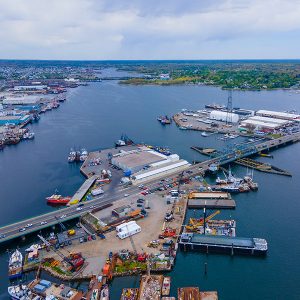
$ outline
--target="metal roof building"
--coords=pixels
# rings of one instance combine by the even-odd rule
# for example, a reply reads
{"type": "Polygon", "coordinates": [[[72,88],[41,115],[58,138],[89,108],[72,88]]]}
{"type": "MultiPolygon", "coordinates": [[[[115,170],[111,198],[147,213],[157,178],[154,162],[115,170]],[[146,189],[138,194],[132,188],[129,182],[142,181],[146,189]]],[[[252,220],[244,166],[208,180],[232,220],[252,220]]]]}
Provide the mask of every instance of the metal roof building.
{"type": "Polygon", "coordinates": [[[266,110],[258,110],[256,113],[257,116],[261,116],[275,118],[289,120],[296,120],[300,121],[300,115],[296,114],[287,113],[283,112],[272,111],[266,110]]]}

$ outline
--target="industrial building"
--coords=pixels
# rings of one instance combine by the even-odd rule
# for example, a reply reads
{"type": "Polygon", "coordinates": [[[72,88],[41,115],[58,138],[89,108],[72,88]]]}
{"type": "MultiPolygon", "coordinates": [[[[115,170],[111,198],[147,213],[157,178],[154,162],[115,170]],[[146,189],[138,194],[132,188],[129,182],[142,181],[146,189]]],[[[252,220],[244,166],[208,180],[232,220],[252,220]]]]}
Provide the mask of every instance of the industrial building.
{"type": "Polygon", "coordinates": [[[212,120],[220,121],[224,122],[233,123],[235,124],[239,122],[239,115],[234,113],[230,113],[222,111],[216,110],[214,110],[210,112],[209,118],[212,120]]]}
{"type": "Polygon", "coordinates": [[[114,165],[120,168],[124,171],[125,176],[131,177],[132,183],[141,183],[141,181],[145,181],[157,177],[168,174],[171,174],[185,169],[191,165],[185,160],[180,159],[177,154],[168,155],[168,156],[144,146],[141,146],[132,150],[121,150],[121,152],[113,155],[111,162],[114,165]]]}
{"type": "Polygon", "coordinates": [[[258,110],[256,113],[257,116],[267,117],[280,119],[294,121],[300,121],[300,115],[296,114],[287,113],[283,112],[279,112],[266,110],[258,110]]]}
{"type": "Polygon", "coordinates": [[[6,96],[2,103],[4,104],[2,105],[35,105],[39,103],[41,99],[39,96],[30,96],[27,95],[23,96],[14,97],[10,96],[6,96]]]}
{"type": "Polygon", "coordinates": [[[258,116],[252,116],[254,117],[250,117],[246,120],[241,121],[241,127],[247,128],[251,128],[262,131],[273,131],[288,125],[292,122],[288,120],[275,118],[258,116]]]}
{"type": "Polygon", "coordinates": [[[12,115],[8,116],[0,116],[0,126],[7,125],[7,124],[12,125],[20,125],[26,123],[30,121],[30,116],[28,115],[22,116],[13,115],[15,116],[12,115]]]}

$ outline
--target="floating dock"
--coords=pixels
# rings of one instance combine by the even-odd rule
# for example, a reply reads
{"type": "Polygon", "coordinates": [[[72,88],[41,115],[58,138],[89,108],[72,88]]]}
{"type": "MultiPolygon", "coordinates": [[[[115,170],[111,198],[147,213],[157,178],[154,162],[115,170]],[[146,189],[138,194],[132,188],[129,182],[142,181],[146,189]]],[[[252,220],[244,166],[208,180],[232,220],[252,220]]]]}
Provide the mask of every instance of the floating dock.
{"type": "Polygon", "coordinates": [[[268,249],[267,241],[265,239],[255,238],[231,237],[204,235],[193,233],[183,233],[180,238],[179,241],[180,248],[186,251],[190,250],[206,252],[206,253],[213,252],[218,252],[225,253],[233,255],[236,254],[259,255],[265,255],[268,249]]]}
{"type": "Polygon", "coordinates": [[[188,202],[188,208],[196,209],[198,208],[202,208],[219,209],[234,209],[236,208],[236,204],[234,200],[230,199],[225,200],[221,199],[208,200],[198,199],[190,199],[188,202]]]}
{"type": "Polygon", "coordinates": [[[122,291],[121,297],[120,300],[136,300],[138,299],[138,295],[139,289],[137,288],[124,288],[122,291]]]}
{"type": "Polygon", "coordinates": [[[81,201],[87,193],[91,186],[93,185],[97,178],[97,175],[93,175],[93,176],[89,178],[84,182],[71,199],[68,204],[68,205],[73,204],[75,204],[81,201]]]}
{"type": "Polygon", "coordinates": [[[268,164],[261,162],[248,158],[238,158],[234,163],[263,172],[275,174],[280,175],[288,176],[292,176],[288,171],[281,169],[270,164],[268,164]]]}

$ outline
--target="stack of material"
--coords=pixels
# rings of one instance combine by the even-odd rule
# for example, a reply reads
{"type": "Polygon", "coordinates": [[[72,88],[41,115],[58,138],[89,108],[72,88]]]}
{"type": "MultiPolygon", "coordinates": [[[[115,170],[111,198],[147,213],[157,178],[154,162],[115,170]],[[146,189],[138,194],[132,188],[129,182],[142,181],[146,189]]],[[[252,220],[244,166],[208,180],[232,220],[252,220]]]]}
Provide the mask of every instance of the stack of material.
{"type": "Polygon", "coordinates": [[[163,275],[152,275],[150,276],[144,275],[141,280],[139,298],[137,299],[142,300],[160,300],[161,298],[161,291],[163,279],[163,275]]]}

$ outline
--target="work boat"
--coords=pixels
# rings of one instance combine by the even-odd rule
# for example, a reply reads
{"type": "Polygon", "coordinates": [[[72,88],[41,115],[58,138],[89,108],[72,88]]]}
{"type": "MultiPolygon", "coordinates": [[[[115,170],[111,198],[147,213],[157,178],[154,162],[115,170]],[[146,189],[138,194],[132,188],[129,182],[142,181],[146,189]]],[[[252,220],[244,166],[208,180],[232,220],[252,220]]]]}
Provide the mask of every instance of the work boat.
{"type": "Polygon", "coordinates": [[[62,195],[54,194],[51,196],[46,198],[48,204],[57,205],[64,205],[68,204],[71,199],[71,197],[69,196],[63,197],[62,195]]]}

